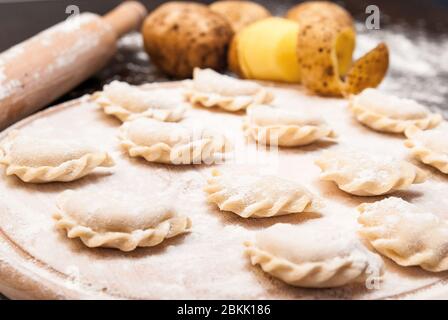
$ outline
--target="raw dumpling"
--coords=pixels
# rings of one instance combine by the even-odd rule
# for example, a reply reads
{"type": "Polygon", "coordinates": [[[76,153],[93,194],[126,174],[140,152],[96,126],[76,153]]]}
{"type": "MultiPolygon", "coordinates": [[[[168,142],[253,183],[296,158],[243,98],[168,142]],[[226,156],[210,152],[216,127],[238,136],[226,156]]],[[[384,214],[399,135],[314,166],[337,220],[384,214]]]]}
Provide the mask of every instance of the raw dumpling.
{"type": "Polygon", "coordinates": [[[244,218],[257,218],[277,216],[293,213],[308,212],[314,212],[321,207],[318,199],[305,188],[301,185],[292,181],[273,176],[242,175],[238,174],[221,175],[217,170],[212,171],[213,178],[208,179],[208,184],[205,188],[205,192],[208,193],[208,201],[217,205],[223,211],[230,211],[244,218]]]}
{"type": "Polygon", "coordinates": [[[250,105],[266,103],[272,101],[272,95],[266,89],[254,82],[236,79],[226,75],[222,75],[210,69],[202,69],[195,68],[193,78],[190,88],[186,92],[187,99],[192,103],[205,107],[219,107],[228,111],[237,111],[246,109],[250,105]]]}
{"type": "Polygon", "coordinates": [[[207,129],[199,128],[192,128],[176,123],[168,123],[145,118],[140,118],[123,124],[120,131],[121,146],[128,152],[131,157],[142,157],[150,162],[156,162],[174,164],[178,165],[183,164],[196,164],[205,163],[209,164],[218,160],[222,160],[223,154],[230,149],[229,142],[224,135],[207,129]]]}
{"type": "Polygon", "coordinates": [[[365,203],[357,207],[360,214],[358,220],[361,225],[360,234],[371,243],[376,250],[385,256],[391,259],[401,266],[419,266],[426,270],[436,272],[448,270],[448,223],[444,220],[431,213],[425,211],[410,203],[396,197],[392,197],[384,200],[369,204],[365,203]]]}
{"type": "Polygon", "coordinates": [[[65,140],[48,139],[25,135],[14,130],[2,144],[0,148],[1,150],[0,162],[6,166],[6,175],[17,175],[23,182],[37,183],[56,182],[54,181],[66,182],[78,179],[90,173],[97,167],[110,167],[114,165],[114,161],[108,153],[100,150],[88,144],[77,141],[65,140]]]}
{"type": "Polygon", "coordinates": [[[431,130],[422,131],[416,127],[409,127],[405,133],[408,140],[404,142],[406,147],[411,148],[411,152],[413,156],[422,162],[436,168],[442,172],[448,175],[448,125],[443,125],[431,130]]]}
{"type": "Polygon", "coordinates": [[[377,131],[397,133],[403,133],[407,127],[413,125],[423,129],[431,128],[437,126],[442,120],[441,115],[432,113],[426,108],[413,100],[400,98],[384,93],[376,89],[369,88],[356,95],[350,97],[349,108],[357,120],[367,126],[377,131]]]}
{"type": "Polygon", "coordinates": [[[91,248],[100,247],[115,248],[125,251],[131,251],[139,247],[147,247],[154,246],[169,238],[187,232],[191,226],[190,218],[180,215],[174,210],[156,198],[150,198],[140,201],[131,201],[129,196],[122,194],[67,190],[60,195],[57,202],[58,211],[54,216],[57,229],[66,230],[68,238],[80,238],[85,245],[91,248]]]}
{"type": "Polygon", "coordinates": [[[276,108],[265,105],[256,105],[248,108],[245,126],[246,135],[263,144],[270,145],[276,145],[289,147],[306,145],[314,142],[322,138],[329,137],[335,137],[333,130],[329,127],[322,118],[301,113],[301,112],[276,108]]]}
{"type": "Polygon", "coordinates": [[[409,162],[384,155],[375,155],[351,151],[340,151],[338,152],[326,151],[315,162],[322,170],[320,177],[321,180],[335,182],[341,190],[354,195],[363,196],[374,196],[387,194],[408,188],[412,184],[417,184],[426,181],[427,174],[422,170],[409,162]]]}
{"type": "Polygon", "coordinates": [[[153,118],[160,121],[164,121],[175,122],[181,120],[186,110],[187,103],[183,101],[182,94],[178,93],[177,96],[173,89],[163,88],[143,89],[139,87],[131,85],[125,82],[114,81],[109,84],[104,86],[103,91],[97,93],[93,96],[93,100],[102,107],[105,113],[109,115],[113,115],[122,121],[131,120],[140,117],[144,117],[153,118]]]}
{"type": "Polygon", "coordinates": [[[319,288],[339,287],[351,283],[357,283],[371,281],[379,281],[383,272],[383,263],[381,257],[369,251],[356,237],[345,232],[335,232],[335,229],[316,227],[315,222],[307,222],[299,225],[278,224],[257,233],[254,242],[246,242],[246,253],[253,265],[260,265],[263,271],[291,285],[300,287],[319,288]]]}

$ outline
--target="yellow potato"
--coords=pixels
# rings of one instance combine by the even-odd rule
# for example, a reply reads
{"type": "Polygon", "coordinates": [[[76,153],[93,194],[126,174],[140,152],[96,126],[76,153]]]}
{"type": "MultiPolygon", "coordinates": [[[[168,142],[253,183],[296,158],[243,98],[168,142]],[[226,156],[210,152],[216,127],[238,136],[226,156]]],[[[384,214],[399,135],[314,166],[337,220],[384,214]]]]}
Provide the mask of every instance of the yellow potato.
{"type": "Polygon", "coordinates": [[[296,54],[297,40],[298,24],[292,21],[283,18],[271,17],[254,23],[242,30],[237,36],[237,40],[235,40],[236,54],[232,53],[233,58],[238,57],[239,67],[244,77],[253,79],[279,81],[284,82],[300,82],[300,72],[296,54]]]}
{"type": "Polygon", "coordinates": [[[239,31],[248,25],[259,20],[272,16],[266,8],[259,4],[251,1],[241,1],[223,0],[221,1],[217,1],[213,3],[209,6],[210,9],[226,18],[232,27],[235,33],[239,31]]]}
{"type": "Polygon", "coordinates": [[[227,63],[227,50],[233,35],[233,31],[227,20],[204,5],[191,2],[169,2],[160,6],[147,17],[142,28],[145,48],[155,65],[165,73],[176,78],[190,78],[195,67],[221,70],[225,68],[227,63]]]}
{"type": "Polygon", "coordinates": [[[228,52],[228,65],[229,69],[240,77],[244,77],[240,64],[240,59],[238,53],[238,37],[239,39],[238,34],[235,34],[230,44],[228,52]]]}

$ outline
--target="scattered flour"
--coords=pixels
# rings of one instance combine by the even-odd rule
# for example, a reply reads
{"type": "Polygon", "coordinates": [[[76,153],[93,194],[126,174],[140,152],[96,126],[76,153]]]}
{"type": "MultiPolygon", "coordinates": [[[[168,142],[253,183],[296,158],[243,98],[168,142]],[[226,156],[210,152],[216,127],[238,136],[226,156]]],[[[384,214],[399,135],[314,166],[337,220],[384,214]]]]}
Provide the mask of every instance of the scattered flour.
{"type": "Polygon", "coordinates": [[[60,53],[57,58],[54,65],[58,68],[60,68],[70,64],[74,62],[78,56],[88,51],[92,48],[98,45],[99,41],[99,37],[98,34],[90,34],[83,37],[84,38],[79,38],[75,43],[70,49],[60,53]]]}
{"type": "Polygon", "coordinates": [[[141,33],[137,32],[132,32],[122,37],[118,42],[118,47],[139,50],[143,48],[143,39],[141,33]]]}
{"type": "Polygon", "coordinates": [[[75,31],[80,29],[84,25],[90,23],[98,19],[97,15],[90,13],[84,13],[74,17],[61,22],[50,28],[40,33],[40,43],[44,46],[50,46],[53,42],[55,34],[66,33],[71,33],[75,31]]]}
{"type": "Polygon", "coordinates": [[[15,90],[17,88],[21,86],[21,81],[13,79],[9,79],[6,74],[6,67],[8,62],[24,53],[25,49],[24,51],[23,45],[19,44],[19,45],[14,46],[0,55],[0,101],[10,96],[15,90]]]}
{"type": "Polygon", "coordinates": [[[387,43],[390,53],[390,68],[387,76],[381,86],[385,90],[397,95],[414,99],[424,104],[433,109],[443,110],[447,118],[448,112],[446,105],[448,98],[448,86],[446,86],[446,80],[448,76],[448,36],[446,35],[435,37],[420,29],[416,28],[409,29],[399,25],[389,26],[379,30],[367,30],[362,23],[357,23],[356,26],[358,33],[355,57],[359,57],[376,46],[379,42],[383,41],[387,43]]]}

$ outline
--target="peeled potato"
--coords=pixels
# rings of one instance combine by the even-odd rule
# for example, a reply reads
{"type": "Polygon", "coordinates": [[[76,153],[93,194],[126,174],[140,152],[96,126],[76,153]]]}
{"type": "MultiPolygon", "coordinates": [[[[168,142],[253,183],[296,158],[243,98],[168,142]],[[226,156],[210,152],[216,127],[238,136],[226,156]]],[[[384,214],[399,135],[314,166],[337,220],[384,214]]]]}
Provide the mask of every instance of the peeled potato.
{"type": "Polygon", "coordinates": [[[300,70],[296,55],[298,24],[292,21],[282,18],[272,17],[255,22],[238,33],[233,42],[229,56],[229,62],[233,71],[239,71],[244,77],[253,79],[279,81],[284,82],[300,82],[300,70]]]}
{"type": "Polygon", "coordinates": [[[142,31],[145,48],[155,65],[165,73],[176,78],[184,78],[191,77],[194,67],[222,70],[226,67],[227,50],[233,34],[232,28],[225,18],[210,10],[207,6],[191,2],[169,2],[160,6],[147,17],[143,24],[142,31]]]}
{"type": "Polygon", "coordinates": [[[349,27],[354,28],[353,23],[353,19],[349,12],[340,6],[334,3],[327,1],[308,1],[297,5],[290,9],[286,14],[286,18],[293,20],[300,23],[309,23],[311,22],[318,23],[330,21],[337,24],[342,27],[349,27]]]}
{"type": "Polygon", "coordinates": [[[241,69],[240,63],[240,59],[238,53],[238,34],[235,34],[231,41],[228,52],[228,66],[230,70],[236,74],[241,77],[245,77],[241,69]]]}
{"type": "Polygon", "coordinates": [[[209,7],[211,10],[221,15],[226,18],[232,27],[234,32],[238,32],[246,26],[254,22],[271,16],[270,12],[264,7],[257,3],[250,1],[238,1],[225,0],[212,3],[209,7]]]}

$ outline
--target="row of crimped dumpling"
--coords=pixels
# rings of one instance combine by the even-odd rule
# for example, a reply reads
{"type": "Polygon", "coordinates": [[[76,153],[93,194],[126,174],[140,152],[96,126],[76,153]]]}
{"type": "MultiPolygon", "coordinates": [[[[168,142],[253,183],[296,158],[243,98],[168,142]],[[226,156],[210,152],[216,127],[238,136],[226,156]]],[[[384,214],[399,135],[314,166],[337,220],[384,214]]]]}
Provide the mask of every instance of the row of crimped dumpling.
{"type": "MultiPolygon", "coordinates": [[[[152,238],[155,231],[153,230],[158,228],[149,228],[152,236],[143,240],[139,237],[137,240],[133,239],[130,235],[125,232],[124,233],[127,237],[123,238],[123,232],[118,232],[121,238],[110,238],[109,232],[106,232],[107,236],[103,233],[98,238],[98,234],[92,234],[92,230],[79,230],[79,225],[76,225],[76,220],[73,225],[73,221],[70,222],[66,215],[64,220],[61,214],[58,216],[60,220],[58,224],[61,228],[65,228],[68,232],[70,237],[80,237],[84,242],[90,246],[113,246],[121,248],[123,250],[131,250],[138,245],[153,245],[159,242],[152,240],[147,240],[152,238]]],[[[297,125],[297,123],[303,124],[304,120],[300,115],[292,113],[283,113],[279,110],[271,107],[265,106],[259,106],[255,105],[251,108],[261,111],[256,117],[259,124],[268,126],[275,125],[279,123],[282,125],[297,125]],[[299,117],[296,120],[295,117],[299,117]]],[[[298,197],[298,194],[288,195],[292,197],[289,199],[283,198],[289,194],[287,192],[281,196],[280,195],[275,199],[270,199],[275,201],[275,205],[271,207],[268,211],[264,212],[271,212],[263,216],[275,215],[279,212],[287,213],[288,211],[293,212],[300,212],[305,211],[308,206],[312,204],[312,199],[308,196],[304,198],[302,197],[308,193],[305,192],[302,196],[298,197]],[[279,204],[281,205],[279,208],[279,204]]],[[[364,278],[364,276],[354,276],[345,280],[344,281],[344,277],[340,280],[340,274],[329,278],[333,279],[326,281],[316,282],[316,279],[312,280],[298,280],[298,285],[308,286],[329,286],[338,285],[342,284],[346,281],[351,282],[351,280],[364,278]],[[311,281],[308,285],[306,281],[311,281]]],[[[162,131],[164,126],[159,127],[157,126],[158,122],[151,123],[152,127],[153,125],[152,132],[147,132],[149,133],[139,137],[144,140],[147,139],[147,136],[155,136],[162,131]]],[[[168,115],[165,119],[159,118],[158,120],[169,120],[169,112],[162,113],[154,112],[160,110],[152,110],[148,112],[148,110],[140,110],[140,113],[146,113],[143,117],[153,117],[158,118],[153,115],[161,114],[168,115]]],[[[263,212],[263,204],[257,203],[257,207],[248,208],[253,211],[252,212],[243,207],[246,213],[242,212],[242,216],[246,215],[249,216],[255,212],[263,212]]],[[[227,199],[225,204],[223,204],[222,209],[227,210],[226,208],[234,208],[238,208],[238,200],[237,199],[232,202],[227,199]]],[[[149,124],[142,121],[136,121],[135,123],[139,124],[141,128],[139,130],[137,125],[136,131],[139,132],[144,131],[146,124],[149,124]]],[[[182,228],[180,229],[179,233],[184,232],[189,226],[189,222],[183,218],[182,228]]],[[[308,125],[316,125],[321,124],[315,119],[305,119],[308,125]]],[[[185,135],[185,131],[179,129],[181,127],[173,125],[172,130],[176,131],[178,129],[180,130],[178,136],[179,135],[181,137],[185,135]]],[[[257,258],[252,257],[252,263],[259,263],[263,265],[257,258]]],[[[208,92],[212,97],[216,99],[216,92],[208,92]]],[[[286,187],[288,181],[280,181],[283,187],[286,187]]],[[[157,96],[153,96],[152,104],[157,100],[157,96]]],[[[218,94],[227,94],[231,91],[225,92],[225,90],[218,94]]],[[[163,240],[164,237],[168,237],[166,233],[166,235],[158,238],[163,240]]],[[[270,181],[267,185],[271,186],[271,190],[273,185],[270,181]]],[[[293,185],[297,192],[301,190],[296,188],[298,187],[293,185]]],[[[361,275],[365,275],[365,270],[361,268],[363,270],[361,275]]],[[[176,105],[174,109],[178,110],[180,108],[176,105]]],[[[269,205],[266,200],[264,206],[269,205]]],[[[350,165],[353,170],[353,165],[348,164],[350,169],[350,165]]],[[[213,90],[213,84],[210,89],[208,90],[213,90]]],[[[277,191],[282,190],[280,186],[277,191]]],[[[230,209],[231,211],[235,211],[235,209],[230,209]]],[[[85,227],[81,227],[81,229],[86,229],[85,227]]],[[[168,104],[165,105],[170,109],[168,104]]],[[[348,270],[351,268],[344,267],[348,270]]],[[[130,115],[126,115],[129,117],[134,115],[130,115]]],[[[69,209],[65,208],[65,212],[69,209]]],[[[122,227],[126,227],[125,223],[122,227]]],[[[143,141],[144,144],[148,141],[143,141]]],[[[133,234],[132,229],[130,234],[133,234]]],[[[238,186],[236,186],[237,190],[238,192],[238,186]]],[[[161,108],[163,112],[164,108],[161,108]]],[[[239,205],[241,208],[241,202],[239,205]]],[[[282,269],[281,265],[279,269],[282,269]]],[[[368,264],[365,265],[367,268],[368,264]]],[[[268,143],[270,141],[265,141],[268,143]]],[[[126,133],[129,135],[129,132],[126,133]]],[[[73,196],[76,198],[76,195],[73,196]]],[[[132,96],[130,99],[132,100],[132,96]]],[[[253,178],[257,179],[256,177],[253,178]]]]}
{"type": "MultiPolygon", "coordinates": [[[[198,163],[213,159],[214,154],[229,152],[230,145],[225,136],[207,128],[196,128],[173,122],[181,120],[188,104],[169,89],[162,88],[145,90],[124,83],[114,82],[104,87],[104,91],[95,95],[94,99],[104,110],[108,114],[113,114],[122,121],[129,120],[121,128],[122,145],[131,156],[140,156],[150,161],[179,164],[198,163]]],[[[284,110],[263,104],[272,100],[272,94],[257,84],[220,75],[210,70],[196,70],[195,78],[187,91],[187,97],[191,102],[205,106],[234,106],[237,100],[238,110],[248,108],[244,126],[246,134],[261,143],[285,146],[299,146],[309,144],[323,138],[335,138],[335,133],[322,118],[291,110],[284,110]]],[[[440,115],[432,114],[424,107],[410,100],[400,99],[382,94],[371,88],[358,95],[351,98],[350,109],[359,121],[376,130],[391,132],[405,132],[409,139],[406,143],[416,158],[439,169],[443,172],[448,172],[447,149],[446,140],[442,138],[446,132],[446,125],[432,131],[420,131],[437,125],[441,120],[440,115]]],[[[20,139],[14,144],[15,137],[10,138],[8,143],[4,144],[2,162],[8,166],[6,174],[16,174],[27,182],[70,181],[81,177],[93,170],[96,165],[111,165],[111,158],[107,161],[83,161],[74,171],[72,166],[62,171],[46,168],[39,170],[28,170],[14,159],[14,154],[23,152],[22,144],[41,145],[44,141],[25,142],[20,139]]],[[[41,147],[39,157],[47,157],[56,162],[48,166],[44,164],[32,167],[54,167],[55,163],[62,164],[66,159],[58,159],[54,154],[46,155],[45,150],[57,146],[41,147]]],[[[67,143],[66,147],[76,153],[79,142],[73,144],[67,143]]],[[[85,151],[82,155],[100,153],[90,147],[89,152],[85,151]]],[[[329,167],[323,159],[317,163],[323,168],[329,167]]],[[[71,152],[67,151],[66,156],[70,157],[71,152]]],[[[338,184],[346,185],[347,181],[338,184]]],[[[234,111],[234,107],[226,109],[234,111]]]]}
{"type": "MultiPolygon", "coordinates": [[[[383,271],[383,264],[380,257],[369,251],[357,238],[330,232],[316,232],[312,224],[306,223],[300,226],[278,225],[257,234],[255,241],[246,243],[246,252],[253,264],[259,264],[264,271],[292,285],[307,287],[333,287],[363,281],[375,285],[379,280],[383,271]]],[[[245,131],[259,142],[270,144],[275,134],[276,144],[290,146],[307,144],[324,137],[334,137],[333,131],[321,120],[259,104],[259,100],[250,102],[250,95],[268,97],[260,87],[244,82],[240,86],[230,78],[214,78],[215,74],[196,70],[196,80],[203,79],[190,85],[187,97],[191,102],[207,107],[217,106],[232,112],[248,108],[245,131]],[[303,135],[303,127],[312,127],[313,131],[309,130],[303,135]],[[216,90],[217,85],[227,83],[229,87],[223,86],[216,90]]],[[[298,212],[315,211],[320,207],[320,201],[300,184],[273,176],[233,175],[221,175],[216,172],[214,177],[210,178],[206,191],[209,195],[207,200],[218,205],[221,210],[231,211],[243,217],[267,217],[298,212]]],[[[411,240],[418,242],[430,228],[444,231],[444,222],[429,224],[427,229],[411,229],[407,217],[408,211],[419,212],[416,208],[397,198],[391,198],[370,206],[366,204],[359,209],[363,214],[359,220],[362,225],[361,234],[382,254],[389,257],[401,265],[419,265],[430,271],[439,271],[448,268],[446,260],[440,250],[442,243],[427,241],[425,248],[408,249],[407,242],[411,240]],[[401,217],[400,223],[391,223],[385,212],[388,207],[393,207],[387,213],[401,217]],[[389,252],[399,252],[394,256],[389,252]],[[425,255],[419,257],[422,251],[425,255]],[[376,234],[372,234],[372,227],[376,234]]],[[[386,194],[423,181],[426,176],[421,170],[407,162],[388,158],[376,159],[368,155],[355,152],[327,154],[316,163],[323,168],[322,178],[336,181],[343,190],[350,193],[364,195],[386,194]],[[381,178],[376,181],[368,174],[381,178]]],[[[397,118],[395,122],[406,121],[406,125],[400,124],[403,129],[409,124],[419,125],[425,129],[437,124],[437,118],[423,112],[410,115],[403,112],[397,115],[388,113],[387,104],[385,109],[378,112],[391,119],[397,118]],[[435,119],[424,123],[418,116],[435,119]]],[[[417,215],[415,219],[426,219],[426,215],[417,215]]],[[[375,129],[385,128],[381,122],[375,129]]],[[[377,119],[370,127],[378,125],[377,119]]],[[[389,110],[395,110],[393,104],[389,110]]],[[[368,91],[364,95],[373,93],[368,91]]]]}

